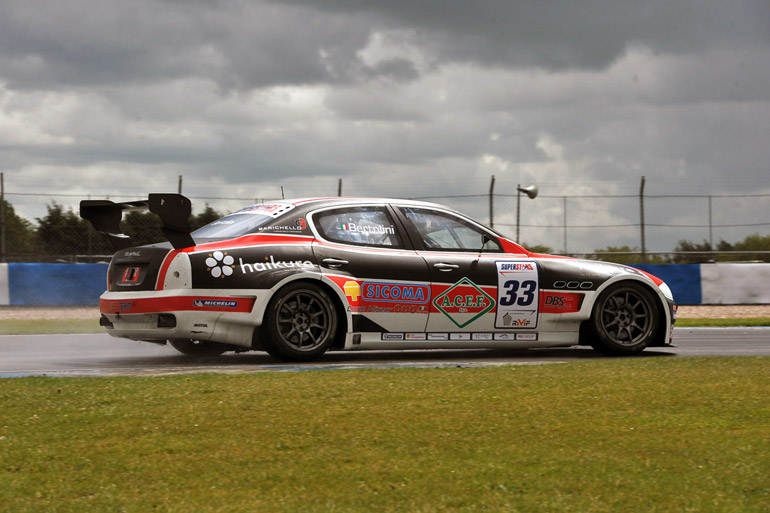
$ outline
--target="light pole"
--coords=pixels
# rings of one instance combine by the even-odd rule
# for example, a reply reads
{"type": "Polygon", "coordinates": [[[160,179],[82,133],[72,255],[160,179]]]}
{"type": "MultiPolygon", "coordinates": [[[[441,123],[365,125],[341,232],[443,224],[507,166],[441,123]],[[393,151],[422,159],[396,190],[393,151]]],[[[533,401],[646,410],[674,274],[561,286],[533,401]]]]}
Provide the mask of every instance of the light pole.
{"type": "Polygon", "coordinates": [[[517,200],[516,233],[516,242],[519,243],[520,225],[520,201],[522,192],[526,194],[530,199],[536,198],[538,194],[538,190],[537,186],[533,184],[523,188],[517,183],[517,200]]]}

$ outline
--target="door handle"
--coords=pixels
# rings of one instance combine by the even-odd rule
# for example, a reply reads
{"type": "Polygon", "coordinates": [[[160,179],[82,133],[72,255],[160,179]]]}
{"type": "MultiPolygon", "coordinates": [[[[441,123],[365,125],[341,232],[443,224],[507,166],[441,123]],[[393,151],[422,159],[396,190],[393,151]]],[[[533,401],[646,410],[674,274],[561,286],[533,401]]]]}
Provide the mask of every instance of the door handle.
{"type": "Polygon", "coordinates": [[[326,258],[321,261],[329,268],[336,269],[344,265],[349,264],[349,261],[340,259],[330,258],[326,258]]]}
{"type": "Polygon", "coordinates": [[[459,268],[459,265],[454,264],[442,263],[436,263],[435,265],[434,263],[434,268],[438,269],[439,271],[448,272],[459,268]]]}

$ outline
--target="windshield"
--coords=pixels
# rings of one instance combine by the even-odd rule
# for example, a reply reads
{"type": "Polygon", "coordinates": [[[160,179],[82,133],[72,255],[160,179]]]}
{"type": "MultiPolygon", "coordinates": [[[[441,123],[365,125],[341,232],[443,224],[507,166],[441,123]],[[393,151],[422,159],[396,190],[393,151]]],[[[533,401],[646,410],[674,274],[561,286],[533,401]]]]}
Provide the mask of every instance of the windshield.
{"type": "Polygon", "coordinates": [[[196,230],[192,234],[193,239],[218,238],[234,238],[250,233],[282,216],[294,208],[294,204],[279,202],[273,203],[252,205],[223,217],[196,230]]]}

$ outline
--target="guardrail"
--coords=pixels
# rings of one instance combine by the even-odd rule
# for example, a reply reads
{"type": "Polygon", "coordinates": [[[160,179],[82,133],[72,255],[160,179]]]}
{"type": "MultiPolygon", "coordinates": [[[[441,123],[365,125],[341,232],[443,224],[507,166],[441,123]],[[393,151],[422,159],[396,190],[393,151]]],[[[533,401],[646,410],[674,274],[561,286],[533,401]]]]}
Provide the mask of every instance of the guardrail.
{"type": "MultiPolygon", "coordinates": [[[[81,264],[50,263],[37,264],[21,263],[0,264],[0,305],[35,306],[96,306],[100,295],[106,288],[107,263],[81,264]]],[[[770,304],[770,263],[714,263],[710,264],[663,264],[633,265],[663,279],[671,288],[677,303],[683,305],[714,304],[770,304]]]]}

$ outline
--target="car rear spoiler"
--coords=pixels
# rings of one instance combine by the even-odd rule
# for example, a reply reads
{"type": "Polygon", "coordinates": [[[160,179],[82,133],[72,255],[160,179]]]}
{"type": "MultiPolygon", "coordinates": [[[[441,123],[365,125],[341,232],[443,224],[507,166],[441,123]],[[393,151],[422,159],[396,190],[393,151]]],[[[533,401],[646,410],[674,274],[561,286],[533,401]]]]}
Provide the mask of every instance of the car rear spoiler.
{"type": "Polygon", "coordinates": [[[144,210],[148,209],[159,217],[162,223],[162,231],[175,249],[181,249],[196,245],[191,235],[192,229],[189,224],[189,219],[192,209],[190,199],[180,194],[161,194],[149,194],[148,199],[144,200],[116,203],[109,200],[84,200],[80,202],[80,216],[90,222],[95,229],[107,235],[114,250],[118,251],[133,246],[131,238],[121,232],[120,223],[124,211],[144,210]]]}

